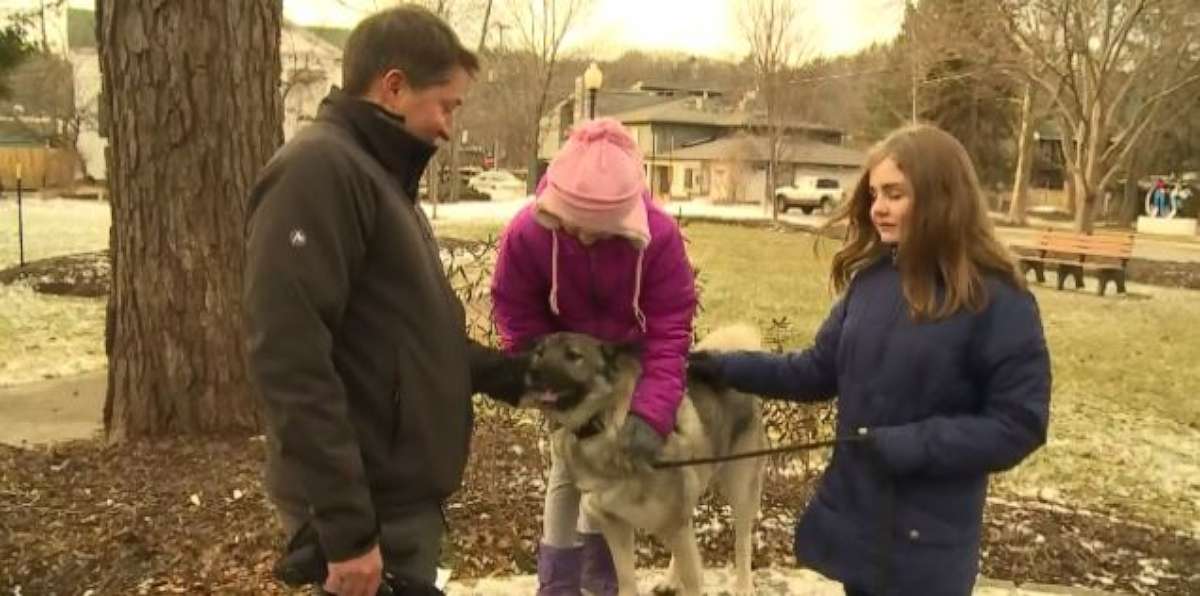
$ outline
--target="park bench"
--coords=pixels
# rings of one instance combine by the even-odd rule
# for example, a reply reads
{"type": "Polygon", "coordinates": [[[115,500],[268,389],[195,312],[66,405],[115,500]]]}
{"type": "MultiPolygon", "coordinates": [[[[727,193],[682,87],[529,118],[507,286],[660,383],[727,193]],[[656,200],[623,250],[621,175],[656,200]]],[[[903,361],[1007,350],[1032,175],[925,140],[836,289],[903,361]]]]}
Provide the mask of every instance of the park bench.
{"type": "Polygon", "coordinates": [[[1115,283],[1118,293],[1124,293],[1127,264],[1132,255],[1135,235],[1131,232],[1097,231],[1089,234],[1053,229],[1038,231],[1031,242],[1012,245],[1024,276],[1032,269],[1039,283],[1044,283],[1046,266],[1056,267],[1058,289],[1063,289],[1066,279],[1074,278],[1076,288],[1083,288],[1084,270],[1097,272],[1098,292],[1102,297],[1110,280],[1115,283]]]}

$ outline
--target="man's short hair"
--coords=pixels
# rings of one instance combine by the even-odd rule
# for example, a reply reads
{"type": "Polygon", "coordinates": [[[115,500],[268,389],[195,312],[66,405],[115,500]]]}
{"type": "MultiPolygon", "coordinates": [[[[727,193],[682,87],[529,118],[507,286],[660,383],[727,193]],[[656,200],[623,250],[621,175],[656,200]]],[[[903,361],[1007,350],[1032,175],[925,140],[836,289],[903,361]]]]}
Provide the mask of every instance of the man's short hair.
{"type": "Polygon", "coordinates": [[[412,89],[421,89],[448,81],[454,66],[462,67],[472,76],[479,68],[479,61],[475,54],[463,46],[453,29],[443,20],[429,10],[414,4],[405,4],[378,12],[360,22],[349,35],[344,52],[342,85],[345,92],[354,95],[364,95],[375,80],[393,69],[403,71],[412,89]]]}

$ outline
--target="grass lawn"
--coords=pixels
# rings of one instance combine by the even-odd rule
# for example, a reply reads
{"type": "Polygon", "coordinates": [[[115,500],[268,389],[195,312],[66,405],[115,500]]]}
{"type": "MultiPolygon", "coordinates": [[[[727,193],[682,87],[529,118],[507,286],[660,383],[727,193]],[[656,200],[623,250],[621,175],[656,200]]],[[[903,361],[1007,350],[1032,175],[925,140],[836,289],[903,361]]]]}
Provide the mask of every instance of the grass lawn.
{"type": "MultiPolygon", "coordinates": [[[[1021,466],[997,478],[999,488],[1021,494],[1056,492],[1067,502],[1112,507],[1200,532],[1200,369],[1194,363],[1200,351],[1200,292],[1132,285],[1128,297],[1101,297],[1085,292],[1063,292],[1035,287],[1051,351],[1054,382],[1049,444],[1021,466]]],[[[824,244],[816,258],[812,236],[707,224],[687,225],[691,256],[701,271],[704,310],[698,323],[702,331],[735,321],[750,320],[769,330],[772,320],[787,317],[791,324],[779,335],[785,346],[806,347],[834,301],[827,287],[828,260],[834,245],[824,244]]]]}
{"type": "MultiPolygon", "coordinates": [[[[103,347],[104,303],[99,300],[40,295],[23,285],[0,286],[0,386],[69,375],[103,368],[106,364],[103,347]]],[[[26,262],[76,253],[102,250],[108,246],[110,212],[108,202],[52,199],[44,200],[26,196],[23,205],[26,262]]],[[[0,270],[19,264],[18,211],[14,195],[6,192],[4,200],[0,200],[0,270]]]]}
{"type": "MultiPolygon", "coordinates": [[[[1055,384],[1049,444],[1023,465],[997,478],[1000,492],[1052,496],[1076,505],[1112,507],[1173,526],[1200,531],[1200,376],[1195,360],[1200,351],[1200,292],[1132,285],[1128,296],[1099,298],[1091,293],[1036,289],[1051,347],[1055,384]]],[[[833,302],[827,283],[828,260],[835,246],[826,242],[815,256],[813,236],[733,226],[694,223],[686,226],[690,255],[700,269],[704,309],[697,324],[701,331],[741,320],[758,324],[771,340],[793,348],[805,347],[833,302]]],[[[23,287],[0,288],[0,386],[103,367],[103,303],[98,300],[56,298],[38,295],[23,287]]],[[[51,201],[27,205],[27,241],[34,258],[101,249],[107,244],[108,216],[106,204],[51,201]]],[[[499,224],[437,220],[438,235],[479,239],[499,232],[499,224]]],[[[15,264],[15,234],[8,234],[9,222],[15,226],[15,207],[8,200],[0,205],[0,267],[15,264]]]]}

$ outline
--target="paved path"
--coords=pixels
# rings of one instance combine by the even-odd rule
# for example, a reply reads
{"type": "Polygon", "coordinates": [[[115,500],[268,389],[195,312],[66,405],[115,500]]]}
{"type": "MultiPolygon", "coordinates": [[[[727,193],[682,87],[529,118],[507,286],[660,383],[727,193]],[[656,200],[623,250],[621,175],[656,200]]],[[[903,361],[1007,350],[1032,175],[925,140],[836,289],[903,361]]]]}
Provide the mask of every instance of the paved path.
{"type": "MultiPolygon", "coordinates": [[[[840,584],[828,580],[813,572],[806,570],[767,568],[754,571],[757,596],[842,596],[844,593],[840,584]]],[[[447,596],[528,596],[536,593],[536,578],[531,575],[479,580],[451,581],[446,590],[447,596]]],[[[1107,593],[1087,589],[1040,585],[1027,585],[1018,587],[1010,582],[981,579],[974,590],[974,596],[1055,596],[1067,594],[1083,596],[1100,596],[1107,593]]],[[[712,596],[731,595],[732,575],[728,568],[709,570],[705,578],[705,594],[712,596]]],[[[639,590],[647,595],[663,574],[663,570],[648,570],[639,574],[639,590]]]]}
{"type": "Polygon", "coordinates": [[[102,414],[107,386],[106,373],[101,371],[78,376],[0,388],[0,442],[18,447],[92,437],[102,430],[102,414]]]}

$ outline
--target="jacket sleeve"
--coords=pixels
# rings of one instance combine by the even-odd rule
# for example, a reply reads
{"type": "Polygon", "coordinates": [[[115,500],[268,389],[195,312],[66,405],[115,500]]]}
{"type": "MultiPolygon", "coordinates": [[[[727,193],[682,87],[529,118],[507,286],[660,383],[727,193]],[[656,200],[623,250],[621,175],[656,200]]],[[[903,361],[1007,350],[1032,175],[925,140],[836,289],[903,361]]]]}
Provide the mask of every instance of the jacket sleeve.
{"type": "Polygon", "coordinates": [[[674,431],[676,414],[684,393],[686,359],[692,340],[692,325],[697,303],[692,266],[687,257],[682,235],[676,226],[671,226],[661,246],[643,269],[643,284],[639,302],[645,318],[645,331],[642,343],[641,363],[643,371],[632,398],[631,410],[648,423],[663,437],[674,431]]]}
{"type": "Polygon", "coordinates": [[[332,561],[345,560],[368,550],[375,542],[377,531],[375,514],[359,446],[349,418],[346,391],[332,358],[333,342],[350,294],[350,281],[365,256],[366,231],[375,214],[353,190],[349,181],[323,156],[291,156],[309,157],[266,172],[252,198],[247,222],[244,294],[250,368],[265,402],[267,420],[277,440],[281,463],[298,482],[314,513],[314,523],[326,556],[332,561]]]}
{"type": "Polygon", "coordinates": [[[528,356],[510,355],[501,350],[490,347],[468,338],[468,358],[473,394],[484,394],[493,399],[515,406],[524,392],[525,378],[528,368],[528,356]]]}
{"type": "Polygon", "coordinates": [[[1010,289],[993,295],[993,303],[987,310],[972,342],[979,388],[983,393],[982,409],[974,415],[934,417],[905,425],[873,429],[870,433],[879,456],[889,471],[898,475],[919,473],[932,476],[977,475],[1011,469],[1046,441],[1051,385],[1051,365],[1036,301],[1030,293],[1010,289]]]}
{"type": "Polygon", "coordinates": [[[737,352],[715,355],[721,379],[731,387],[747,393],[793,401],[818,401],[832,399],[837,393],[838,362],[837,357],[845,311],[844,297],[833,306],[830,313],[817,332],[813,345],[808,349],[781,355],[759,352],[737,352]]]}
{"type": "Polygon", "coordinates": [[[522,227],[530,221],[527,213],[522,213],[512,221],[502,237],[493,274],[491,289],[493,316],[500,335],[502,347],[509,353],[529,349],[536,340],[556,330],[556,325],[549,307],[549,280],[541,279],[531,262],[539,255],[533,254],[522,235],[522,227]]]}

